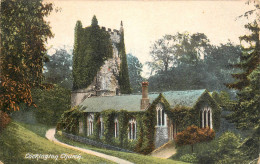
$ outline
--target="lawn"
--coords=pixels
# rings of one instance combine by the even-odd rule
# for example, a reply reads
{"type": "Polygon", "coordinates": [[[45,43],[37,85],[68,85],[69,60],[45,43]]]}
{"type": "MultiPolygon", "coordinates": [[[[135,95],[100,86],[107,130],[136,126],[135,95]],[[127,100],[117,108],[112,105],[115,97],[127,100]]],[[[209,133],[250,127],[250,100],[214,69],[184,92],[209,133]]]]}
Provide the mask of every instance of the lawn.
{"type": "MultiPolygon", "coordinates": [[[[66,148],[62,147],[51,142],[44,138],[45,133],[49,126],[37,125],[33,125],[23,124],[18,122],[12,121],[8,126],[0,135],[0,160],[6,164],[10,164],[17,163],[21,164],[40,163],[89,163],[93,164],[98,163],[114,163],[102,158],[91,155],[85,154],[79,151],[73,150],[66,148]],[[54,156],[46,160],[42,159],[28,159],[24,157],[29,157],[28,152],[31,155],[37,155],[35,154],[44,155],[48,155],[50,154],[54,156]],[[74,159],[69,159],[65,160],[65,159],[61,157],[65,157],[64,153],[67,155],[75,155],[74,159]],[[80,155],[82,159],[75,159],[77,156],[76,155],[80,155]],[[56,161],[54,157],[58,157],[56,161]],[[31,131],[32,129],[35,133],[31,131]]],[[[43,156],[40,157],[43,158],[43,156]]]]}
{"type": "Polygon", "coordinates": [[[55,136],[59,141],[75,146],[92,150],[106,154],[118,157],[129,161],[138,164],[187,164],[187,163],[170,159],[164,159],[148,156],[139,154],[122,152],[99,148],[92,146],[84,144],[70,140],[62,136],[56,134],[56,136],[55,136]]]}

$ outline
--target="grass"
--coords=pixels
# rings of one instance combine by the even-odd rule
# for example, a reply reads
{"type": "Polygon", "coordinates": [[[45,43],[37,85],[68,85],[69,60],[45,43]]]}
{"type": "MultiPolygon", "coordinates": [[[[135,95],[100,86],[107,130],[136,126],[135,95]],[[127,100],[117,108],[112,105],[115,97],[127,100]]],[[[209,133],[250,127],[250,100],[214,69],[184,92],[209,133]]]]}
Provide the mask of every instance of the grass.
{"type": "Polygon", "coordinates": [[[50,129],[51,128],[53,127],[51,126],[50,126],[42,124],[27,124],[22,122],[18,122],[20,125],[31,131],[40,136],[45,138],[46,131],[50,129]]]}
{"type": "Polygon", "coordinates": [[[0,158],[3,163],[8,164],[13,164],[17,163],[21,164],[40,163],[95,163],[106,163],[108,164],[113,162],[102,158],[91,155],[86,154],[79,151],[69,149],[55,144],[49,141],[46,138],[40,137],[45,135],[46,130],[49,127],[41,125],[42,126],[36,125],[26,125],[22,123],[12,121],[8,126],[0,135],[0,158]],[[58,160],[52,159],[42,160],[44,159],[26,159],[25,157],[27,153],[34,154],[42,154],[44,155],[51,154],[54,156],[59,156],[58,160]],[[81,155],[81,159],[61,159],[61,155],[62,153],[77,155],[81,155]],[[29,131],[33,129],[36,133],[29,131]]]}
{"type": "Polygon", "coordinates": [[[187,163],[170,159],[163,159],[150,156],[147,156],[139,154],[122,152],[99,148],[81,143],[70,140],[62,136],[58,135],[54,136],[60,141],[71,145],[75,146],[92,150],[106,154],[118,157],[129,161],[138,164],[187,164],[187,163]]]}

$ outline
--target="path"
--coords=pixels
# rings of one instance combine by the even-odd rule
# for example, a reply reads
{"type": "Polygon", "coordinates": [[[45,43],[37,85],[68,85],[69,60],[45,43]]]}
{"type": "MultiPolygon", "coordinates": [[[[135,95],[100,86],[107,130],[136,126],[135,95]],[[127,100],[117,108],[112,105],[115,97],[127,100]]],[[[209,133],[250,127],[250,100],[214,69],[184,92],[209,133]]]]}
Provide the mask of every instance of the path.
{"type": "Polygon", "coordinates": [[[169,142],[167,143],[155,150],[151,153],[151,156],[162,158],[166,158],[166,159],[170,157],[176,153],[175,145],[171,142],[169,142]]]}
{"type": "Polygon", "coordinates": [[[49,129],[46,133],[46,135],[45,135],[47,139],[55,143],[68,148],[81,151],[88,154],[97,156],[120,164],[134,164],[126,160],[122,159],[112,156],[97,152],[90,150],[77,147],[66,144],[61,142],[56,139],[54,135],[55,135],[55,128],[51,129],[49,129]]]}

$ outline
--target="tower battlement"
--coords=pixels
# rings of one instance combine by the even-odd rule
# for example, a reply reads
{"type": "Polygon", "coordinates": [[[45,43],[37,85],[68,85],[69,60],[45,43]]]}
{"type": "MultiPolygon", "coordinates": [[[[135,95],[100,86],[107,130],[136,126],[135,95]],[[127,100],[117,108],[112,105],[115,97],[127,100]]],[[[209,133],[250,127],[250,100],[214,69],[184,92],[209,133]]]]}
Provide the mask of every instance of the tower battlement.
{"type": "Polygon", "coordinates": [[[99,28],[109,33],[110,35],[110,36],[112,43],[119,43],[120,41],[121,34],[119,30],[115,29],[107,28],[103,26],[102,26],[99,28]]]}

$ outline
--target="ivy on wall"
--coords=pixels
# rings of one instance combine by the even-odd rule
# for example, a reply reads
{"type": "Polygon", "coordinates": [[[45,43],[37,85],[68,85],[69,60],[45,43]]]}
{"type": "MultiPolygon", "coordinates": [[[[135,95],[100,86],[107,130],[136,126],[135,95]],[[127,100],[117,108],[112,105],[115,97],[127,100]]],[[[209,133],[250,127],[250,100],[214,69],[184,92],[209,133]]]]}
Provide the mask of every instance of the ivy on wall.
{"type": "MultiPolygon", "coordinates": [[[[99,121],[100,115],[102,115],[104,127],[104,134],[101,139],[101,141],[105,143],[110,144],[134,151],[140,153],[144,154],[148,154],[155,149],[155,128],[157,119],[156,118],[156,104],[161,103],[164,107],[165,112],[168,116],[168,118],[172,119],[177,125],[177,129],[179,132],[183,130],[189,126],[194,125],[199,127],[201,118],[200,110],[206,105],[211,106],[213,111],[213,127],[216,132],[219,128],[220,122],[220,116],[221,110],[218,105],[207,91],[197,100],[195,107],[187,107],[178,105],[173,108],[170,107],[170,105],[163,95],[161,94],[157,97],[146,111],[134,112],[130,112],[123,110],[118,111],[111,109],[102,111],[101,113],[94,113],[94,134],[91,136],[85,136],[95,140],[100,141],[100,119],[99,121]],[[128,125],[131,118],[135,118],[137,125],[137,140],[128,140],[128,125]],[[115,131],[114,120],[116,116],[118,118],[119,126],[119,137],[117,138],[114,137],[115,131]]],[[[77,109],[73,109],[64,113],[59,126],[64,127],[74,132],[79,129],[77,127],[79,118],[83,116],[86,117],[83,113],[78,111],[77,109]]]]}
{"type": "Polygon", "coordinates": [[[78,106],[76,106],[74,107],[70,110],[64,112],[61,117],[58,123],[57,122],[57,126],[56,129],[59,130],[63,130],[67,132],[72,132],[73,134],[77,134],[78,132],[79,126],[78,128],[79,120],[82,117],[83,113],[84,112],[80,111],[78,106]]]}
{"type": "Polygon", "coordinates": [[[100,114],[101,113],[94,113],[94,123],[92,124],[94,124],[93,128],[93,132],[94,136],[93,138],[98,141],[100,140],[101,129],[100,114]]]}
{"type": "Polygon", "coordinates": [[[74,47],[73,54],[73,90],[85,88],[90,85],[100,68],[104,63],[105,60],[112,57],[113,53],[112,49],[112,45],[108,31],[102,30],[98,25],[98,21],[94,15],[91,26],[82,29],[82,23],[79,21],[77,21],[75,29],[74,47]]]}

